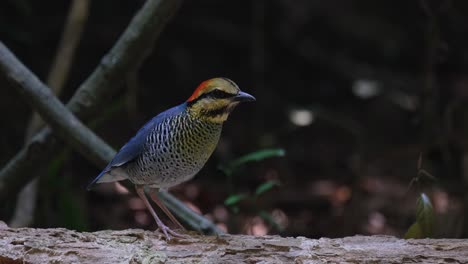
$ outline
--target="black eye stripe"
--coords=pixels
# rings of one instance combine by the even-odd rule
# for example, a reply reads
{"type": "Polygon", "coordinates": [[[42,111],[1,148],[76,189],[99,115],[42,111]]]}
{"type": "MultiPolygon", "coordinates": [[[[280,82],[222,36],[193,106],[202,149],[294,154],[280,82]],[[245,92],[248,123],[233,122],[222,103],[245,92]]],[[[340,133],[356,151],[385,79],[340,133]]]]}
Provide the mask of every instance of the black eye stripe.
{"type": "Polygon", "coordinates": [[[220,115],[227,114],[225,113],[229,114],[230,113],[230,109],[229,111],[228,107],[221,107],[221,108],[209,110],[207,112],[206,110],[202,111],[205,116],[215,117],[220,115]]]}
{"type": "Polygon", "coordinates": [[[232,94],[222,91],[222,90],[215,89],[206,94],[210,97],[216,98],[220,99],[227,98],[235,96],[236,95],[232,94]]]}
{"type": "Polygon", "coordinates": [[[207,93],[203,94],[196,99],[197,100],[199,100],[205,98],[211,98],[222,99],[229,98],[235,96],[235,94],[231,94],[223,91],[221,90],[215,89],[207,93]]]}

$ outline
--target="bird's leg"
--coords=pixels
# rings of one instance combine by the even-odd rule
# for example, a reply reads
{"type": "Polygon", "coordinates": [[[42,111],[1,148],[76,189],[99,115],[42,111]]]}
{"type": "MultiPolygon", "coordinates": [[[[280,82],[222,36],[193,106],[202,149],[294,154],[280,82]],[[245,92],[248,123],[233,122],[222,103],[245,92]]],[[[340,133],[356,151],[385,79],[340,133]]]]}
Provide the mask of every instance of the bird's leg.
{"type": "Polygon", "coordinates": [[[176,237],[185,237],[173,231],[162,222],[150,204],[145,194],[144,189],[142,186],[135,185],[136,191],[139,196],[143,201],[145,205],[155,220],[159,228],[163,233],[168,241],[171,239],[171,235],[175,236],[176,237]]]}
{"type": "Polygon", "coordinates": [[[151,188],[149,193],[151,198],[162,210],[171,220],[174,224],[175,224],[181,229],[185,231],[186,230],[182,224],[178,221],[164,204],[158,197],[157,194],[158,190],[153,188],[151,188]]]}

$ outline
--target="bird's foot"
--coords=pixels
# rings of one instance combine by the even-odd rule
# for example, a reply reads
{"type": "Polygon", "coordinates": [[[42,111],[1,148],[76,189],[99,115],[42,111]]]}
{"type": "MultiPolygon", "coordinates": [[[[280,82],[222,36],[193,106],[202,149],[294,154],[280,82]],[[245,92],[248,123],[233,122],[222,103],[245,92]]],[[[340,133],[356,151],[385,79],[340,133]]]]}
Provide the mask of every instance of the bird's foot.
{"type": "Polygon", "coordinates": [[[163,233],[167,241],[170,241],[173,237],[176,238],[189,238],[189,236],[184,234],[179,234],[181,233],[176,232],[165,225],[163,225],[159,227],[158,230],[163,233]]]}

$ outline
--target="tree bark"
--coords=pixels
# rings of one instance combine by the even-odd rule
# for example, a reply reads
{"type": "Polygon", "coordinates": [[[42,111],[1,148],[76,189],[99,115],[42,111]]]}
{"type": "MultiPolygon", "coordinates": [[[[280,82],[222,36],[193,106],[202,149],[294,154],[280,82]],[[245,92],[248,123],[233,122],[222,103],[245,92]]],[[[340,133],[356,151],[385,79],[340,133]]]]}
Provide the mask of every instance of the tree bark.
{"type": "Polygon", "coordinates": [[[183,239],[174,239],[167,243],[159,232],[134,229],[116,231],[108,230],[90,233],[73,231],[61,228],[51,229],[41,229],[23,228],[15,229],[4,226],[0,231],[0,263],[165,263],[468,263],[468,240],[456,239],[436,239],[404,240],[389,236],[357,236],[334,239],[325,238],[317,239],[271,236],[258,237],[243,235],[202,236],[193,233],[183,239]]]}

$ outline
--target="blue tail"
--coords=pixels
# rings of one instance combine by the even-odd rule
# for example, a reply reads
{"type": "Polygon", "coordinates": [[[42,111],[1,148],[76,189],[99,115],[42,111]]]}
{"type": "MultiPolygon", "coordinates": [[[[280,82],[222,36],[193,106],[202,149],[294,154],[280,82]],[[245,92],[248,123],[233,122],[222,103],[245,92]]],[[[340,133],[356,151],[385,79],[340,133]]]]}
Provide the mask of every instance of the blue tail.
{"type": "Polygon", "coordinates": [[[89,184],[88,185],[86,189],[87,189],[87,191],[91,190],[91,188],[92,188],[94,184],[96,184],[99,180],[104,174],[108,173],[107,167],[106,169],[101,172],[93,181],[89,184]]]}

